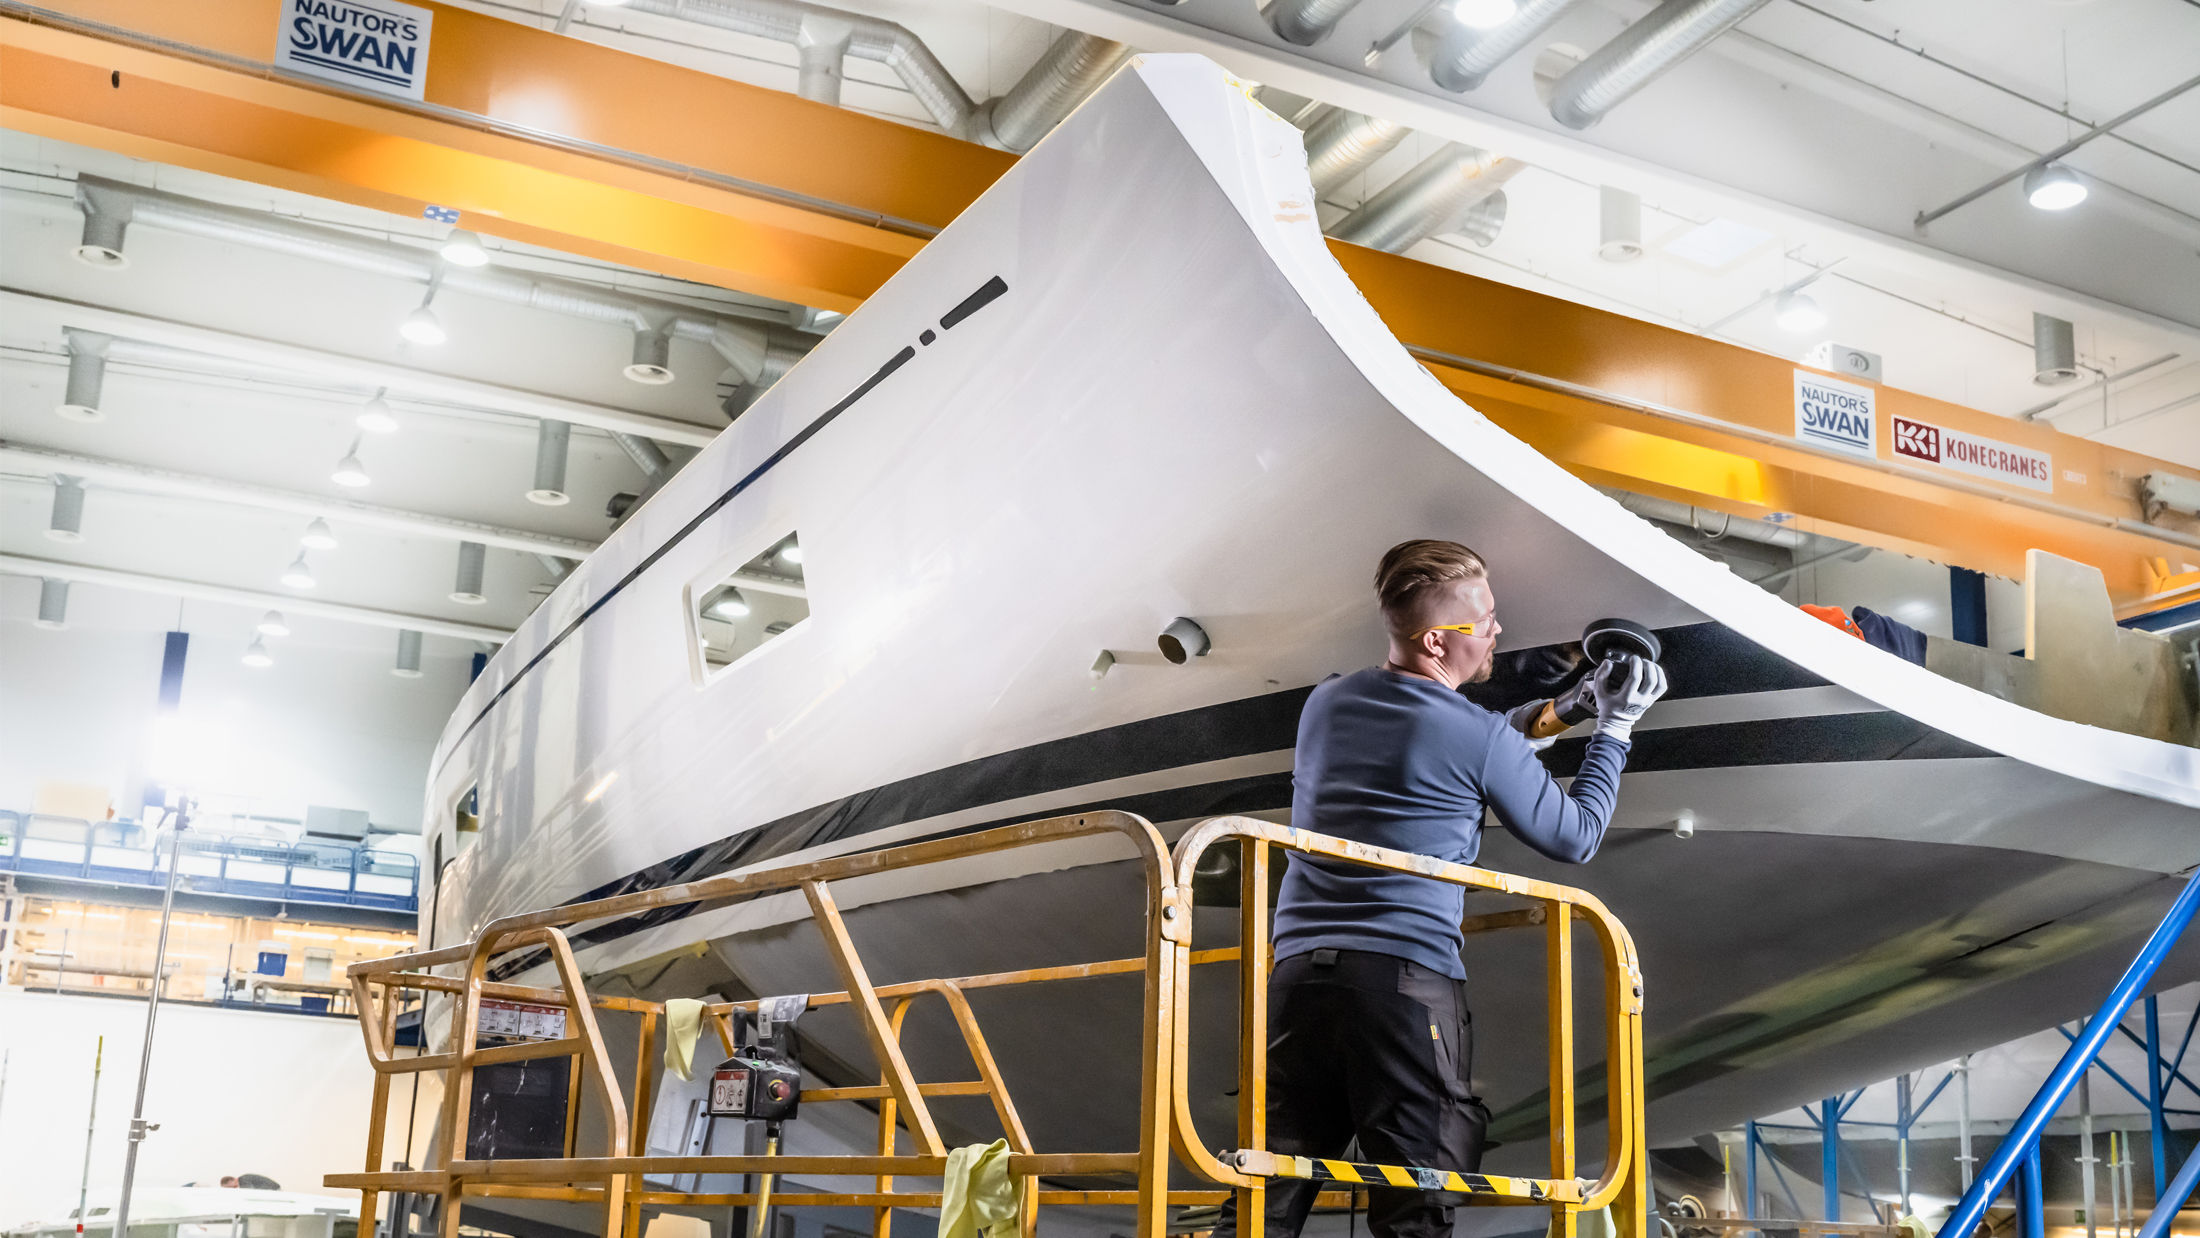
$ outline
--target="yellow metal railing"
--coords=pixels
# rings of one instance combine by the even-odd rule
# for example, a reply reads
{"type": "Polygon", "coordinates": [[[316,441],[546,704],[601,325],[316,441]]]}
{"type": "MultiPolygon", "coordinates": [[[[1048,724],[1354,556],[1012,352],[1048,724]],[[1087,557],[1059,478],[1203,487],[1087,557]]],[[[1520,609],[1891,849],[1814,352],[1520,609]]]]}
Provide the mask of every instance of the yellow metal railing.
{"type": "MultiPolygon", "coordinates": [[[[1469,918],[1469,932],[1544,924],[1551,970],[1551,1178],[1492,1179],[1467,1191],[1478,1202],[1547,1206],[1566,1238],[1578,1212],[1613,1204],[1621,1238],[1644,1238],[1639,968],[1627,933],[1593,897],[1579,891],[1239,818],[1215,818],[1187,832],[1172,855],[1153,825],[1137,815],[1104,810],[686,884],[502,918],[469,943],[357,964],[348,972],[374,1077],[365,1173],[327,1175],[327,1186],[362,1190],[361,1232],[371,1229],[383,1193],[439,1195],[442,1234],[456,1236],[462,1198],[518,1197],[582,1202],[600,1208],[602,1233],[637,1238],[645,1206],[756,1205],[761,1194],[663,1190],[643,1181],[643,1175],[740,1174],[867,1178],[869,1190],[769,1194],[771,1206],[870,1206],[879,1238],[888,1238],[894,1207],[939,1207],[943,1192],[898,1186],[899,1178],[941,1178],[948,1154],[927,1098],[986,1096],[1008,1142],[1010,1172],[1027,1182],[1021,1228],[1031,1235],[1041,1205],[1127,1205],[1136,1209],[1138,1238],[1164,1238],[1170,1206],[1212,1204],[1238,1192],[1241,1233],[1257,1238],[1265,1181],[1305,1167],[1264,1151],[1268,869],[1276,848],[1408,872],[1535,900],[1529,908],[1469,918]],[[802,893],[843,989],[809,996],[807,1008],[850,1006],[878,1065],[878,1083],[805,1090],[804,1102],[875,1101],[879,1136],[874,1156],[646,1156],[662,1004],[588,994],[564,929],[658,909],[796,889],[802,893]],[[1143,873],[1145,946],[1142,956],[1002,973],[873,985],[832,893],[835,882],[1080,838],[1112,835],[1123,838],[1143,873]],[[1142,976],[1138,1146],[1132,1150],[1044,1152],[1035,1149],[965,994],[973,990],[1128,974],[1142,976]],[[572,1058],[563,1157],[466,1159],[473,1072],[483,1065],[562,1056],[572,1058]],[[1228,1164],[1203,1146],[1191,1119],[1186,1085],[1191,968],[1233,962],[1241,968],[1239,1148],[1228,1164]],[[1572,921],[1589,922],[1603,945],[1611,1103],[1604,1175],[1592,1183],[1574,1177],[1572,921]],[[1204,852],[1226,838],[1241,846],[1241,947],[1193,949],[1191,877],[1204,852]],[[391,1083],[403,1074],[441,1072],[445,1091],[428,1167],[381,1171],[391,1083]],[[904,1018],[920,997],[941,1000],[970,1053],[977,1079],[919,1082],[900,1047],[904,1018]],[[551,1040],[479,1046],[483,999],[559,1005],[566,1013],[566,1033],[551,1040]],[[394,1020],[407,992],[449,996],[447,1048],[406,1058],[393,1051],[394,1020]],[[522,948],[541,950],[558,978],[555,987],[496,983],[485,978],[491,962],[522,948]],[[601,1035],[600,1013],[638,1018],[638,1050],[624,1087],[601,1035]],[[1038,1178],[1133,1177],[1135,1190],[1038,1189],[1038,1178]],[[583,1081],[604,1122],[589,1156],[576,1147],[583,1081]],[[1171,1190],[1172,1159],[1211,1186],[1171,1190]]],[[[730,1053],[733,1016],[756,1002],[707,1006],[704,1016],[730,1053]]]]}

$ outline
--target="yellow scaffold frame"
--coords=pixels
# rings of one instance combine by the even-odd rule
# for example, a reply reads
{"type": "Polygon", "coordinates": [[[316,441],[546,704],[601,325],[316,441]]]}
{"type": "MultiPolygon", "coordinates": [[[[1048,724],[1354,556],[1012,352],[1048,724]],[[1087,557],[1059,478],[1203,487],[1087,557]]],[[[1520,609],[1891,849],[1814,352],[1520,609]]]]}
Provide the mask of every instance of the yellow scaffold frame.
{"type": "MultiPolygon", "coordinates": [[[[889,1238],[892,1209],[938,1207],[943,1192],[896,1187],[897,1178],[941,1178],[948,1153],[926,1100],[936,1096],[987,1096],[1010,1146],[1009,1171],[1027,1182],[1020,1228],[1029,1238],[1041,1205],[1132,1205],[1139,1238],[1166,1238],[1169,1207],[1217,1203],[1235,1190],[1243,1238],[1260,1238],[1264,1186],[1271,1177],[1309,1177],[1454,1190],[1472,1203],[1548,1207],[1556,1238],[1572,1238],[1578,1213],[1611,1206],[1620,1238],[1648,1238],[1642,1075],[1641,974],[1631,937],[1599,900],[1581,891],[1238,817],[1211,818],[1185,833],[1172,853],[1150,821],[1108,809],[701,881],[501,918],[468,943],[355,964],[348,971],[374,1076],[365,1172],[327,1175],[326,1186],[362,1190],[361,1231],[371,1230],[382,1193],[439,1194],[442,1235],[455,1238],[463,1197],[524,1197],[600,1205],[603,1234],[638,1238],[644,1206],[755,1205],[760,1195],[657,1190],[642,1175],[699,1174],[870,1178],[869,1190],[769,1194],[771,1206],[870,1206],[878,1238],[889,1238]],[[1265,1150],[1269,874],[1276,849],[1387,869],[1531,900],[1529,907],[1468,917],[1468,933],[1542,924],[1549,970],[1550,1178],[1524,1179],[1281,1158],[1265,1150]],[[844,987],[809,996],[807,1008],[850,1005],[879,1066],[878,1083],[806,1090],[804,1102],[876,1101],[879,1139],[875,1156],[639,1156],[649,1123],[662,1003],[589,994],[564,930],[642,912],[799,889],[844,987]],[[848,932],[831,883],[1106,834],[1125,839],[1144,875],[1146,946],[1142,957],[874,986],[848,932]],[[965,994],[969,990],[1134,973],[1143,976],[1138,1147],[1134,1151],[1041,1152],[1034,1148],[965,994]],[[474,1070],[483,1065],[558,1056],[574,1057],[562,1158],[464,1159],[474,1070]],[[1191,968],[1229,962],[1240,964],[1238,1151],[1210,1153],[1193,1123],[1187,1081],[1191,968]],[[1610,1081],[1604,1170],[1594,1182],[1576,1177],[1573,1019],[1573,927],[1577,919],[1593,928],[1602,949],[1610,1081]],[[400,1074],[440,1071],[446,1084],[431,1166],[380,1171],[391,1084],[400,1074]],[[1226,840],[1240,847],[1240,947],[1193,949],[1191,879],[1203,855],[1226,840]],[[901,1050],[901,1028],[913,1001],[929,995],[944,1002],[977,1069],[977,1080],[918,1082],[901,1050]],[[557,1004],[567,1011],[567,1032],[558,1039],[479,1047],[480,1003],[485,999],[557,1004]],[[406,1059],[392,1051],[395,1017],[407,991],[453,996],[447,1048],[406,1059]],[[598,1011],[639,1015],[639,1047],[630,1087],[623,1090],[601,1034],[598,1011]],[[553,987],[490,982],[490,963],[523,948],[543,951],[559,982],[553,987]],[[575,1144],[583,1079],[604,1119],[603,1147],[583,1156],[575,1144]],[[1134,1176],[1135,1190],[1040,1189],[1034,1179],[1134,1176]],[[1203,1189],[1170,1189],[1172,1160],[1209,1185],[1203,1189]]],[[[756,1002],[712,1004],[704,1015],[730,1053],[733,1016],[756,1002]]]]}

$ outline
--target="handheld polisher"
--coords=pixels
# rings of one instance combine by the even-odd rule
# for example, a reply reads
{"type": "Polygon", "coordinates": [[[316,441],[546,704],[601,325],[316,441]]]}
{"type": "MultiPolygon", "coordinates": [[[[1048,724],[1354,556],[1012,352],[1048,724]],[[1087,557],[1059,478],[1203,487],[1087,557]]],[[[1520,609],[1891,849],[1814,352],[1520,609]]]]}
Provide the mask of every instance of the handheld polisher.
{"type": "Polygon", "coordinates": [[[1585,626],[1581,642],[1588,669],[1573,685],[1543,706],[1526,732],[1531,738],[1548,739],[1597,715],[1592,684],[1598,669],[1604,663],[1638,658],[1656,662],[1662,657],[1662,647],[1655,633],[1641,624],[1621,618],[1602,618],[1585,626]]]}

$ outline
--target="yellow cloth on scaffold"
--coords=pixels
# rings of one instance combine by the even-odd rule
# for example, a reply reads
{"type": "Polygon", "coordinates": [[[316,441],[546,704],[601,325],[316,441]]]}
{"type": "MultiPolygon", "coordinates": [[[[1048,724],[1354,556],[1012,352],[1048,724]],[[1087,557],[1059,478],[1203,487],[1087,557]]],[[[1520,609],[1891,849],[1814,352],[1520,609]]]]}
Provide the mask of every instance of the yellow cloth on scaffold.
{"type": "Polygon", "coordinates": [[[949,1152],[944,1178],[942,1207],[939,1224],[939,1238],[1011,1238],[1017,1234],[1023,1184],[1009,1173],[1009,1151],[1005,1139],[996,1139],[990,1144],[961,1146],[949,1152]]]}

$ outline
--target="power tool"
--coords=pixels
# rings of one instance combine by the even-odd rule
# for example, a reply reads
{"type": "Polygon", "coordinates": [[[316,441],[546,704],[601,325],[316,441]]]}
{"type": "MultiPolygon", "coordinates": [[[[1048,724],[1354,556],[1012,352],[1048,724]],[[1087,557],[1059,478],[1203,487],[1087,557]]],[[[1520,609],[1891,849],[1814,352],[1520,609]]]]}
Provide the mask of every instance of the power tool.
{"type": "Polygon", "coordinates": [[[793,1053],[791,1020],[764,1023],[774,1030],[759,1035],[743,1017],[737,1026],[735,1053],[712,1072],[706,1108],[710,1117],[766,1122],[774,1132],[782,1122],[796,1118],[800,1099],[800,1070],[793,1053]]]}
{"type": "Polygon", "coordinates": [[[1621,618],[1603,618],[1586,625],[1581,640],[1587,669],[1573,685],[1545,704],[1525,732],[1532,739],[1548,739],[1596,716],[1593,684],[1600,667],[1607,662],[1624,662],[1637,658],[1655,662],[1662,657],[1662,647],[1656,634],[1641,624],[1621,618]]]}

